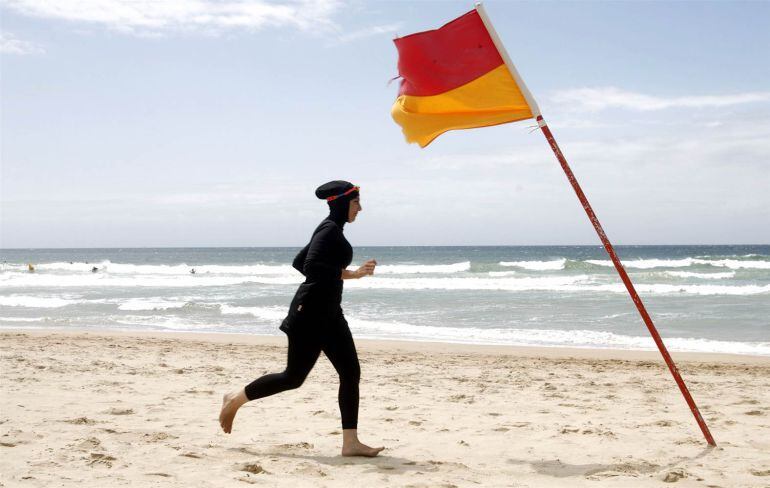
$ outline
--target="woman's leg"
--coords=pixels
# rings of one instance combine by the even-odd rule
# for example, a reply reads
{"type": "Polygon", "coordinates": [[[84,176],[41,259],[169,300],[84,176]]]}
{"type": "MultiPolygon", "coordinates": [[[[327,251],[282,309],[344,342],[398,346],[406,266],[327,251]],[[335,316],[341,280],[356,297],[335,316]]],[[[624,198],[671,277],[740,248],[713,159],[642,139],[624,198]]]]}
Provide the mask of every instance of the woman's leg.
{"type": "Polygon", "coordinates": [[[280,373],[267,374],[255,380],[244,388],[246,396],[249,401],[272,395],[284,391],[300,387],[315,364],[321,352],[321,345],[316,340],[297,333],[289,335],[288,353],[286,369],[280,373]]]}
{"type": "Polygon", "coordinates": [[[340,378],[340,384],[338,398],[342,422],[343,434],[342,456],[376,456],[384,447],[374,448],[370,447],[360,442],[357,435],[357,428],[359,400],[360,367],[354,342],[347,323],[343,319],[337,324],[330,327],[329,334],[324,338],[323,351],[335,368],[340,378]]]}
{"type": "Polygon", "coordinates": [[[302,384],[320,355],[321,347],[317,340],[297,333],[289,334],[287,366],[283,372],[264,375],[242,389],[226,394],[223,399],[223,404],[220,416],[220,423],[225,433],[230,433],[235,415],[240,407],[249,401],[268,396],[284,391],[297,388],[302,384]]]}

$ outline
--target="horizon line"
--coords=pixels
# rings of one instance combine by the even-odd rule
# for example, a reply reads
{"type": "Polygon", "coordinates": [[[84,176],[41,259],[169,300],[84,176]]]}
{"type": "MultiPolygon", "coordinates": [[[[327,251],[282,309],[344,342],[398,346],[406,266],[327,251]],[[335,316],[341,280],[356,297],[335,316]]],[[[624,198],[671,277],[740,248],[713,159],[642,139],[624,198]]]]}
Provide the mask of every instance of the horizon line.
{"type": "MultiPolygon", "coordinates": [[[[148,249],[294,249],[304,247],[299,245],[292,246],[151,246],[133,247],[129,246],[111,247],[28,247],[5,248],[0,247],[0,251],[24,251],[47,250],[118,250],[129,249],[133,250],[148,249]]],[[[413,245],[358,245],[353,248],[371,248],[375,247],[388,248],[398,247],[429,248],[496,247],[605,247],[600,243],[593,244],[489,244],[471,245],[467,244],[459,245],[431,245],[427,244],[413,245]]],[[[718,244],[612,244],[617,247],[716,247],[739,246],[751,247],[770,246],[770,243],[722,243],[718,244]]]]}

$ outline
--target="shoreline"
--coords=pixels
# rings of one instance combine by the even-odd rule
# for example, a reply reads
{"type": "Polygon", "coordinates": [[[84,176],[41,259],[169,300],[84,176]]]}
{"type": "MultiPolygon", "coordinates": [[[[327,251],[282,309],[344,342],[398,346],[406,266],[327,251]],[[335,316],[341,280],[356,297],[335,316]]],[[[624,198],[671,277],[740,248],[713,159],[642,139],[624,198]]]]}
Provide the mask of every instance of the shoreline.
{"type": "MultiPolygon", "coordinates": [[[[527,346],[440,342],[436,341],[379,339],[357,338],[354,331],[354,338],[357,348],[363,351],[405,353],[424,352],[508,356],[527,358],[650,361],[659,360],[664,364],[663,359],[659,351],[624,349],[556,346],[527,346]]],[[[69,337],[76,336],[150,338],[160,338],[212,343],[227,344],[283,346],[287,344],[285,335],[267,335],[227,332],[157,331],[147,331],[130,329],[40,328],[1,328],[0,336],[8,334],[27,334],[33,336],[59,335],[69,337]]],[[[770,365],[770,356],[706,352],[687,352],[669,351],[674,361],[710,363],[770,365]]]]}

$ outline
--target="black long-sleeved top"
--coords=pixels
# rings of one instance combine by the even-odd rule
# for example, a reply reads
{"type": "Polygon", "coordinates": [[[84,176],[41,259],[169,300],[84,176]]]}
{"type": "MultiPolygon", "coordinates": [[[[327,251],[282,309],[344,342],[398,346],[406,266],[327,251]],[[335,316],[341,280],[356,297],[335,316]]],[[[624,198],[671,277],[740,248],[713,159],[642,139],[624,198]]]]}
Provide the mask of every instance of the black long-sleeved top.
{"type": "Polygon", "coordinates": [[[296,308],[301,306],[309,312],[315,310],[323,313],[334,312],[340,309],[343,287],[342,270],[352,263],[353,252],[352,247],[344,236],[341,226],[329,217],[321,222],[314,232],[309,244],[298,253],[293,262],[293,267],[302,273],[306,278],[298,289],[291,306],[296,308]]]}

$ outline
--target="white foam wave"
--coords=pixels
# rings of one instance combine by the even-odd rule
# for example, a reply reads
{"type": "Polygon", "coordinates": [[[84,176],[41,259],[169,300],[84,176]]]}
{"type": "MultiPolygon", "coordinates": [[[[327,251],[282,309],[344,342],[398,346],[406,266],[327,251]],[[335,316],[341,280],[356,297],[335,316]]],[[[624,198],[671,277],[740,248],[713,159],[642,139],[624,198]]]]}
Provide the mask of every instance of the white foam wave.
{"type": "MultiPolygon", "coordinates": [[[[628,336],[608,332],[585,330],[513,329],[490,329],[428,326],[421,326],[397,322],[390,322],[351,318],[347,321],[358,336],[383,339],[416,340],[442,342],[533,346],[596,348],[628,349],[635,350],[656,350],[654,342],[650,336],[628,336]]],[[[673,337],[663,339],[671,351],[708,352],[760,355],[770,355],[770,342],[755,343],[722,341],[673,337]]]]}
{"type": "MultiPolygon", "coordinates": [[[[696,261],[692,258],[686,258],[675,260],[661,259],[640,259],[636,260],[622,261],[623,266],[627,268],[648,269],[662,267],[676,268],[677,267],[687,267],[692,265],[696,261]]],[[[615,267],[611,260],[586,260],[585,262],[595,265],[607,267],[615,267]]]]}
{"type": "MultiPolygon", "coordinates": [[[[569,276],[506,278],[438,278],[404,279],[380,278],[373,277],[363,280],[352,281],[345,286],[350,289],[364,288],[369,289],[426,290],[492,290],[522,292],[527,291],[580,292],[598,292],[627,293],[623,284],[596,284],[590,275],[569,276]]],[[[699,295],[751,295],[770,293],[770,285],[748,285],[742,286],[689,284],[685,285],[661,284],[639,284],[634,286],[640,293],[657,294],[678,294],[683,293],[699,295]]]]}
{"type": "MultiPolygon", "coordinates": [[[[754,260],[745,260],[723,259],[719,260],[692,258],[685,258],[676,260],[658,259],[643,259],[622,261],[623,266],[627,268],[645,269],[658,268],[676,268],[687,267],[695,265],[708,265],[716,267],[726,267],[732,269],[770,269],[770,261],[754,260]]],[[[611,260],[587,260],[584,262],[600,266],[609,267],[614,266],[611,260]]]]}
{"type": "MultiPolygon", "coordinates": [[[[377,265],[375,273],[380,274],[448,274],[466,271],[470,271],[470,261],[465,261],[452,264],[440,265],[425,265],[411,264],[389,265],[377,265]]],[[[353,266],[349,269],[355,269],[353,266]]]]}
{"type": "Polygon", "coordinates": [[[79,303],[79,301],[65,299],[58,297],[44,297],[34,296],[13,295],[9,296],[0,296],[0,306],[34,308],[60,308],[72,304],[79,303]]]}
{"type": "Polygon", "coordinates": [[[5,322],[40,322],[48,320],[46,317],[32,317],[34,318],[26,317],[0,317],[0,321],[5,322]]]}
{"type": "MultiPolygon", "coordinates": [[[[345,285],[349,289],[431,290],[493,290],[518,292],[531,291],[575,292],[601,292],[626,293],[622,284],[601,284],[596,282],[596,276],[586,275],[515,278],[517,277],[416,277],[397,278],[375,276],[360,280],[348,280],[345,285]]],[[[132,276],[118,277],[106,275],[69,275],[61,276],[51,275],[20,274],[0,277],[1,284],[18,288],[52,288],[152,287],[167,288],[216,287],[239,285],[298,285],[302,279],[279,277],[223,277],[185,276],[181,277],[163,276],[132,276]]],[[[770,292],[770,285],[743,285],[739,286],[687,284],[680,285],[668,284],[637,284],[636,288],[641,292],[653,294],[664,294],[683,293],[702,295],[756,295],[770,292]]],[[[24,299],[5,297],[5,303],[9,306],[26,306],[57,307],[80,302],[54,298],[29,297],[24,299]]]]}
{"type": "Polygon", "coordinates": [[[167,310],[176,308],[180,308],[186,305],[187,301],[175,301],[159,298],[135,298],[131,299],[128,299],[119,304],[118,310],[127,311],[140,311],[163,310],[167,310]]]}
{"type": "MultiPolygon", "coordinates": [[[[91,273],[93,267],[97,267],[100,273],[138,275],[188,275],[193,268],[197,274],[232,275],[298,275],[297,271],[290,265],[247,264],[241,265],[191,265],[187,264],[167,265],[162,264],[150,265],[142,265],[123,263],[113,263],[107,259],[103,261],[87,263],[81,262],[65,262],[43,263],[35,265],[37,272],[54,271],[68,271],[78,273],[91,273]]],[[[26,271],[26,265],[13,267],[18,271],[26,271]]]]}
{"type": "Polygon", "coordinates": [[[770,269],[770,261],[754,260],[738,260],[730,259],[712,260],[694,259],[694,262],[698,264],[706,264],[718,267],[726,267],[732,269],[770,269]]]}
{"type": "Polygon", "coordinates": [[[389,289],[412,290],[492,290],[525,291],[535,290],[556,291],[564,289],[579,282],[590,282],[591,278],[587,275],[578,275],[574,276],[533,277],[513,278],[478,278],[474,277],[464,278],[404,278],[400,279],[371,277],[361,280],[357,280],[346,283],[346,288],[389,289]]]}
{"type": "Polygon", "coordinates": [[[215,328],[209,323],[201,324],[187,318],[171,316],[156,315],[152,316],[127,315],[114,318],[115,324],[125,326],[134,327],[138,326],[144,328],[160,328],[184,331],[199,331],[203,329],[210,329],[215,328]]]}
{"type": "Polygon", "coordinates": [[[78,275],[71,274],[65,275],[29,273],[0,275],[0,281],[4,286],[13,287],[152,287],[182,288],[222,286],[228,286],[252,283],[274,285],[297,284],[302,283],[302,277],[297,273],[293,276],[229,276],[192,275],[174,276],[152,275],[117,276],[99,273],[86,273],[78,275]]]}
{"type": "Polygon", "coordinates": [[[492,271],[487,274],[491,277],[503,277],[512,276],[518,273],[515,271],[504,271],[498,272],[492,271]]]}
{"type": "Polygon", "coordinates": [[[727,272],[705,273],[690,272],[682,271],[667,271],[663,273],[669,276],[681,278],[715,279],[727,279],[731,278],[735,276],[735,271],[727,272]]]}
{"type": "Polygon", "coordinates": [[[567,260],[563,258],[561,259],[546,261],[521,261],[509,262],[503,261],[499,262],[499,266],[512,267],[517,267],[530,270],[546,271],[549,270],[559,270],[564,269],[567,260]]]}
{"type": "MultiPolygon", "coordinates": [[[[741,286],[719,285],[684,285],[662,284],[636,284],[634,289],[643,294],[679,294],[710,295],[723,295],[740,296],[770,293],[770,285],[747,285],[741,286]]],[[[627,292],[623,284],[607,284],[605,285],[595,285],[587,287],[582,291],[592,291],[622,293],[627,292]]]]}
{"type": "Polygon", "coordinates": [[[265,320],[281,320],[286,317],[287,312],[287,308],[275,306],[269,307],[254,307],[236,306],[225,304],[220,304],[220,312],[224,315],[250,315],[257,318],[265,320]]]}

